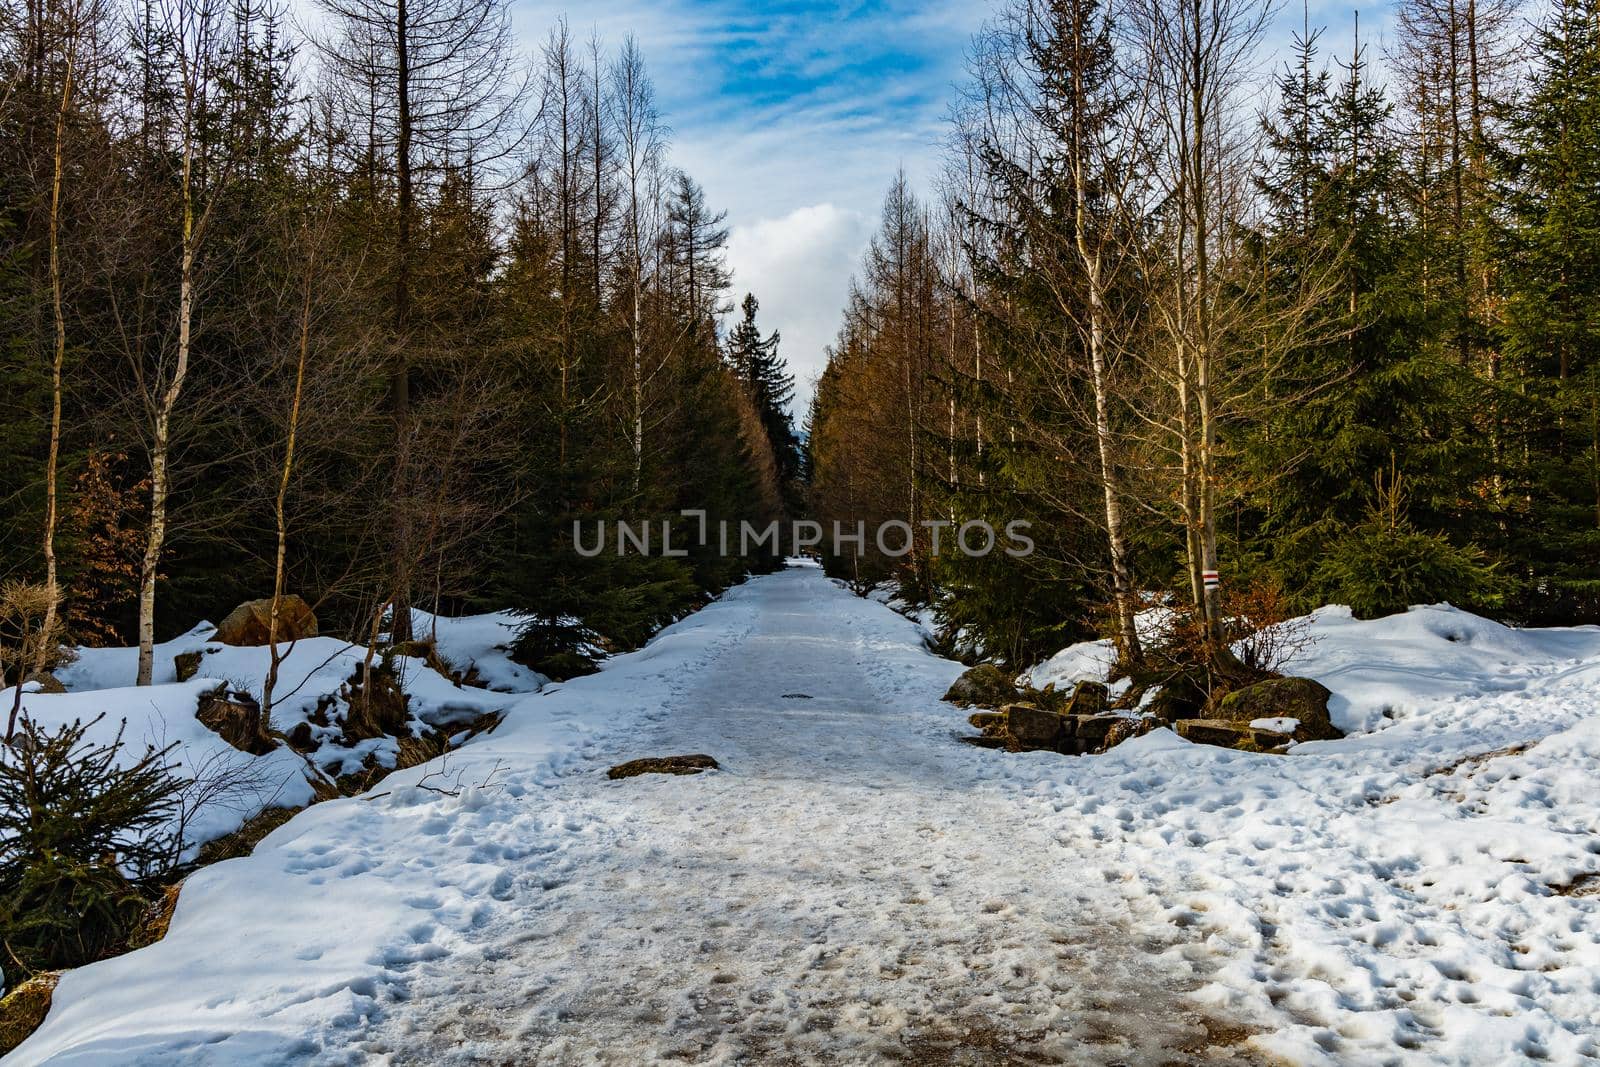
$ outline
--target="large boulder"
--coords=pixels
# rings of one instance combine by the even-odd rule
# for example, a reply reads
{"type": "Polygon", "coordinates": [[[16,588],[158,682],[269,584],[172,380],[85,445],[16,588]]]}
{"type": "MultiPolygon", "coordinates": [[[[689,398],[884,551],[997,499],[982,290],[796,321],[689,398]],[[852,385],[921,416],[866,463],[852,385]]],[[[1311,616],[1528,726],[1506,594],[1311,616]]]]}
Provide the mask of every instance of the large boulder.
{"type": "MultiPolygon", "coordinates": [[[[224,618],[217,628],[215,640],[232,646],[261,646],[270,643],[272,597],[244,602],[224,618]]],[[[310,607],[299,595],[287,594],[280,599],[276,638],[280,643],[318,636],[317,618],[310,607]]]]}
{"type": "Polygon", "coordinates": [[[1003,708],[1006,732],[1016,745],[1025,749],[1057,749],[1065,738],[1065,722],[1062,716],[1029,703],[1012,703],[1003,708]]]}
{"type": "Polygon", "coordinates": [[[256,755],[263,755],[277,746],[265,730],[260,706],[249,693],[230,691],[224,688],[202,695],[196,714],[197,719],[235,748],[256,755]]]}
{"type": "Polygon", "coordinates": [[[997,708],[1009,702],[1017,700],[1020,694],[1012,679],[999,667],[991,663],[981,663],[963,673],[950,687],[944,695],[943,700],[959,705],[997,708]]]}
{"type": "Polygon", "coordinates": [[[1291,735],[1295,741],[1336,739],[1344,735],[1331,723],[1327,705],[1332,692],[1316,680],[1300,677],[1283,677],[1264,680],[1225,695],[1212,711],[1211,717],[1247,727],[1250,723],[1262,720],[1295,719],[1291,735]]]}

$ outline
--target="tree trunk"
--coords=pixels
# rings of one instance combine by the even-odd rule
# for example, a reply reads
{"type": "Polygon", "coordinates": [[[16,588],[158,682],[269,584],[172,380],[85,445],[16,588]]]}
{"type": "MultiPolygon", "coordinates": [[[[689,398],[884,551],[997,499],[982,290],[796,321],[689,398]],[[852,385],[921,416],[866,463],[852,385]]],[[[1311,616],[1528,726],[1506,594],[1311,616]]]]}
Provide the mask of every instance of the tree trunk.
{"type": "Polygon", "coordinates": [[[142,561],[138,616],[138,656],[137,685],[152,685],[154,630],[155,588],[166,534],[169,487],[168,467],[171,417],[181,393],[189,364],[194,297],[194,270],[196,235],[192,188],[193,154],[192,134],[186,131],[181,183],[182,213],[182,248],[179,302],[179,332],[173,377],[157,403],[151,450],[151,507],[146,546],[142,561]]]}
{"type": "Polygon", "coordinates": [[[63,88],[55,124],[52,191],[49,218],[49,262],[54,330],[51,419],[46,474],[46,509],[43,550],[49,599],[42,627],[46,639],[39,643],[34,670],[41,673],[47,668],[50,651],[49,635],[55,631],[61,599],[55,542],[58,517],[58,471],[61,439],[63,375],[66,334],[64,317],[62,272],[59,252],[66,123],[74,88],[75,43],[69,43],[66,50],[63,88]]]}
{"type": "MultiPolygon", "coordinates": [[[[394,320],[396,349],[392,383],[392,403],[397,435],[406,434],[409,415],[409,376],[408,333],[410,316],[409,281],[414,205],[412,166],[413,125],[410,100],[411,80],[407,0],[397,0],[396,17],[397,140],[396,155],[397,196],[397,251],[394,320]]],[[[413,562],[408,558],[396,558],[391,635],[393,641],[409,641],[412,636],[410,576],[413,562]]],[[[401,500],[396,541],[397,556],[405,557],[414,550],[414,517],[409,501],[401,500]]],[[[399,452],[416,462],[409,448],[399,452]]]]}
{"type": "Polygon", "coordinates": [[[263,729],[268,725],[273,704],[273,697],[283,657],[278,648],[278,627],[285,584],[287,533],[286,499],[291,481],[296,448],[298,425],[308,358],[313,284],[316,265],[316,249],[313,247],[305,269],[295,379],[287,428],[284,458],[274,504],[276,536],[274,582],[268,629],[269,667],[263,686],[261,709],[263,729]]]}

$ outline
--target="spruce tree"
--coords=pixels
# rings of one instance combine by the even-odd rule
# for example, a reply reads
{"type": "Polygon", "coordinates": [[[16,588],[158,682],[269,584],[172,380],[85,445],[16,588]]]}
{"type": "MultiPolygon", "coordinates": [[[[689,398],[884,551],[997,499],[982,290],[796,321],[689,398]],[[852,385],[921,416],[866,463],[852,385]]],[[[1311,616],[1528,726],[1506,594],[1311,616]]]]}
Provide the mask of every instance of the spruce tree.
{"type": "Polygon", "coordinates": [[[1600,617],[1600,312],[1600,194],[1594,179],[1600,172],[1600,4],[1592,0],[1560,0],[1534,38],[1538,58],[1529,92],[1516,112],[1514,174],[1506,199],[1515,222],[1509,247],[1511,293],[1506,314],[1507,356],[1528,403],[1522,433],[1525,468],[1521,479],[1529,513],[1513,534],[1512,555],[1527,561],[1530,578],[1551,577],[1556,580],[1527,602],[1525,610],[1531,617],[1600,617]]]}
{"type": "Polygon", "coordinates": [[[741,304],[742,318],[731,333],[728,344],[728,357],[733,368],[754,402],[771,449],[780,483],[788,486],[798,477],[800,464],[800,446],[788,409],[794,394],[794,380],[778,353],[780,335],[775,331],[764,339],[756,322],[759,303],[753,294],[747,294],[741,304]]]}

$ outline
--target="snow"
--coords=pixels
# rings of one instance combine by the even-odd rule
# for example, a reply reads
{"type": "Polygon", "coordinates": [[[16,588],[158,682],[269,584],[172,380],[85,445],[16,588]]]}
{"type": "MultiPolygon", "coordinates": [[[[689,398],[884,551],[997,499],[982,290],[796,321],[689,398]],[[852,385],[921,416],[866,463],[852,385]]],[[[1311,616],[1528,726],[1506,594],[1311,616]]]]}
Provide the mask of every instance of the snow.
{"type": "Polygon", "coordinates": [[[1312,617],[1315,643],[1292,668],[1329,685],[1346,739],[1300,744],[1284,757],[1198,746],[1160,729],[1098,756],[995,752],[958,744],[965,716],[937,699],[962,668],[929,653],[918,625],[799,566],[749,582],[593,675],[512,699],[504,723],[441,761],[395,773],[370,796],[315,805],[269,836],[252,856],[208,867],[187,882],[165,941],[65,975],[47,1023],[7,1063],[700,1062],[1208,1062],[1235,1052],[1302,1064],[1592,1062],[1600,1053],[1600,894],[1561,891],[1600,869],[1600,816],[1592,776],[1600,751],[1600,627],[1525,632],[1438,605],[1364,623],[1333,607],[1312,617]],[[608,781],[604,767],[630,758],[690,752],[716,755],[721,771],[608,781]]]}
{"type": "Polygon", "coordinates": [[[1203,931],[1220,967],[1200,999],[1263,1027],[1251,1045],[1296,1064],[1591,1062],[1600,1052],[1600,897],[1559,891],[1600,868],[1600,807],[1592,784],[1600,752],[1600,627],[1520,631],[1441,604],[1371,621],[1356,621],[1345,607],[1322,608],[1310,618],[1311,646],[1285,671],[1317,678],[1332,690],[1331,717],[1350,737],[1295,746],[1287,758],[1188,745],[1164,729],[1069,766],[1036,788],[1037,799],[1060,819],[1068,848],[1116,850],[1170,921],[1203,931]]]}
{"type": "MultiPolygon", "coordinates": [[[[67,694],[24,693],[23,705],[28,715],[48,729],[106,714],[87,734],[89,742],[111,743],[120,727],[130,747],[120,757],[124,765],[136,761],[149,745],[159,749],[176,742],[171,764],[180,776],[202,781],[197,790],[225,778],[234,782],[221,801],[208,804],[182,823],[190,858],[201,844],[233,831],[265,807],[300,807],[313,800],[312,778],[318,776],[301,757],[284,747],[259,757],[236,750],[194,718],[200,695],[225,685],[261,699],[270,658],[266,647],[234,647],[212,640],[216,627],[204,621],[179,638],[155,645],[153,686],[136,687],[137,647],[78,648],[75,660],[56,672],[67,694]],[[198,674],[187,682],[176,682],[174,656],[195,651],[203,653],[198,674]]],[[[283,644],[271,724],[284,733],[312,716],[319,703],[334,698],[363,662],[365,649],[331,637],[317,637],[283,644]]],[[[438,629],[441,650],[456,664],[478,663],[481,677],[509,691],[526,693],[545,682],[539,674],[511,663],[501,648],[516,623],[503,613],[450,619],[419,614],[419,633],[438,629]]],[[[446,728],[503,708],[512,701],[505,693],[455,685],[417,658],[399,657],[397,664],[415,729],[446,728]]],[[[377,738],[341,746],[337,726],[313,725],[312,732],[324,744],[313,757],[323,772],[336,775],[358,771],[369,756],[391,767],[397,750],[394,738],[377,738]]],[[[14,691],[0,690],[0,702],[9,710],[14,691]]]]}
{"type": "MultiPolygon", "coordinates": [[[[137,676],[138,646],[105,648],[79,648],[75,650],[76,660],[54,672],[68,690],[100,690],[134,686],[137,676]]],[[[201,622],[185,634],[171,641],[156,643],[153,647],[153,684],[176,683],[175,656],[204,648],[215,632],[215,626],[208,622],[201,622]]]]}
{"type": "MultiPolygon", "coordinates": [[[[23,712],[48,731],[77,720],[89,726],[84,741],[105,746],[115,742],[120,729],[124,746],[115,760],[119,766],[132,766],[149,750],[175,746],[167,759],[175,773],[198,784],[184,793],[168,829],[182,828],[186,841],[185,858],[192,858],[199,844],[236,830],[243,822],[267,806],[297,807],[311,802],[312,792],[301,757],[282,747],[259,758],[234,749],[194,717],[200,694],[216,687],[216,682],[196,679],[189,682],[61,694],[41,694],[30,684],[23,694],[23,712]],[[202,791],[213,795],[210,803],[196,804],[202,791]]],[[[0,690],[0,702],[9,714],[15,690],[0,690]]]]}
{"type": "MultiPolygon", "coordinates": [[[[1109,638],[1072,644],[1019,675],[1019,682],[1040,690],[1052,685],[1058,690],[1069,690],[1079,681],[1106,681],[1117,659],[1115,645],[1109,638]]],[[[1142,641],[1151,641],[1173,620],[1174,615],[1170,608],[1155,606],[1138,612],[1135,617],[1135,628],[1142,641]]],[[[1109,684],[1108,689],[1113,697],[1119,696],[1129,688],[1132,680],[1123,678],[1109,684]]]]}
{"type": "Polygon", "coordinates": [[[1295,732],[1299,725],[1299,719],[1292,717],[1267,717],[1251,720],[1249,724],[1250,728],[1270,731],[1287,734],[1295,732]]]}
{"type": "Polygon", "coordinates": [[[512,661],[508,652],[525,620],[505,611],[451,618],[413,609],[413,632],[421,637],[434,639],[438,653],[452,668],[464,672],[475,667],[479,677],[488,688],[502,692],[519,693],[534,692],[550,680],[536,671],[512,661]]]}

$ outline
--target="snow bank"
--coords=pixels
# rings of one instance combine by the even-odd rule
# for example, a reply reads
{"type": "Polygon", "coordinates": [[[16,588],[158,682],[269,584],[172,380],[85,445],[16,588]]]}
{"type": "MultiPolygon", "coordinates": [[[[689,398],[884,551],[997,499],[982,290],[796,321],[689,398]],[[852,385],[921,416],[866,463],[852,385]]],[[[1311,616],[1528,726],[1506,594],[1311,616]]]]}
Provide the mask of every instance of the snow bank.
{"type": "Polygon", "coordinates": [[[1336,694],[1329,708],[1334,723],[1346,732],[1376,730],[1389,721],[1412,715],[1444,699],[1496,694],[1527,688],[1530,682],[1568,671],[1600,672],[1600,627],[1519,630],[1442,604],[1413,607],[1404,613],[1367,621],[1355,620],[1347,607],[1321,608],[1309,618],[1313,644],[1283,670],[1316,678],[1336,694]]]}
{"type": "MultiPolygon", "coordinates": [[[[89,741],[110,743],[123,723],[124,763],[136,761],[149,745],[159,749],[176,742],[172,763],[179,775],[209,783],[226,777],[236,784],[183,824],[189,850],[236,829],[266,806],[300,807],[312,801],[311,772],[302,758],[283,747],[258,758],[233,748],[194,718],[200,695],[223,684],[261,699],[271,659],[265,647],[234,647],[214,641],[214,625],[202,622],[183,636],[155,645],[153,686],[136,687],[137,647],[79,648],[76,660],[56,673],[68,694],[24,693],[25,712],[48,729],[106,714],[88,733],[89,741]],[[176,682],[174,656],[202,652],[198,675],[186,682],[176,682]]],[[[510,662],[504,649],[516,622],[504,612],[451,619],[418,612],[418,633],[438,632],[441,652],[455,665],[479,664],[481,675],[506,693],[455,685],[419,659],[400,657],[396,665],[409,700],[413,729],[446,728],[506,707],[514,699],[505,694],[533,692],[547,680],[510,662]]],[[[272,727],[285,732],[312,718],[319,705],[338,699],[341,687],[362,665],[365,649],[333,638],[319,636],[284,645],[272,712],[272,727]]],[[[319,766],[333,775],[357,771],[369,756],[391,766],[397,749],[393,738],[377,738],[342,747],[338,726],[311,724],[312,734],[323,744],[314,757],[319,766]]],[[[13,690],[4,690],[0,702],[9,710],[13,690]]]]}
{"type": "Polygon", "coordinates": [[[509,651],[516,638],[524,620],[509,612],[495,612],[452,618],[413,609],[413,632],[420,638],[434,638],[439,653],[453,668],[465,672],[474,667],[487,688],[504,692],[523,693],[536,691],[550,680],[545,676],[511,660],[509,651]]]}
{"type": "Polygon", "coordinates": [[[1175,924],[1201,931],[1217,972],[1202,994],[1213,1004],[1258,1021],[1254,1046],[1298,1064],[1590,1062],[1600,1054],[1600,896],[1564,891],[1600,868],[1600,809],[1593,778],[1600,747],[1600,627],[1521,631],[1440,604],[1377,620],[1356,621],[1345,608],[1324,608],[1310,619],[1315,642],[1287,671],[1316,678],[1333,690],[1333,720],[1352,736],[1296,746],[1286,758],[1191,745],[1162,729],[1097,757],[1012,760],[1007,772],[1060,827],[1064,847],[1116,856],[1104,875],[1135,880],[1175,924]]]}
{"type": "MultiPolygon", "coordinates": [[[[1106,681],[1116,661],[1115,645],[1109,638],[1070,645],[1019,675],[1019,682],[1039,690],[1053,684],[1058,690],[1068,690],[1078,681],[1106,681]]],[[[1159,606],[1140,611],[1135,618],[1135,627],[1142,641],[1152,641],[1175,617],[1171,609],[1159,606]]],[[[1131,684],[1129,679],[1120,679],[1111,686],[1112,696],[1120,695],[1131,684]]]]}

